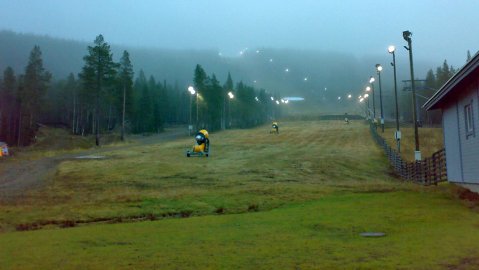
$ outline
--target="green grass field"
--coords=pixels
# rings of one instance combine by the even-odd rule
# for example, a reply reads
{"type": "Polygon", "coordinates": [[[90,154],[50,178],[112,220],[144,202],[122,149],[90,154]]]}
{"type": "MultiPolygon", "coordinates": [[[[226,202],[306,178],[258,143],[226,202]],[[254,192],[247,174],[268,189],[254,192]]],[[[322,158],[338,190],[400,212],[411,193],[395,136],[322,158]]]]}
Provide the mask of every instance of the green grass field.
{"type": "Polygon", "coordinates": [[[321,121],[317,122],[280,122],[280,135],[269,135],[269,126],[248,130],[233,130],[211,134],[212,152],[210,158],[186,158],[184,152],[193,142],[193,138],[164,143],[133,147],[101,153],[108,158],[101,160],[67,160],[61,163],[53,177],[40,188],[28,192],[13,202],[3,202],[0,206],[0,269],[478,269],[479,219],[476,202],[466,202],[457,198],[458,189],[447,184],[427,188],[404,182],[393,176],[381,151],[373,142],[367,126],[360,121],[346,125],[341,121],[321,121]],[[360,233],[370,231],[387,233],[382,238],[363,238],[360,233]]]}

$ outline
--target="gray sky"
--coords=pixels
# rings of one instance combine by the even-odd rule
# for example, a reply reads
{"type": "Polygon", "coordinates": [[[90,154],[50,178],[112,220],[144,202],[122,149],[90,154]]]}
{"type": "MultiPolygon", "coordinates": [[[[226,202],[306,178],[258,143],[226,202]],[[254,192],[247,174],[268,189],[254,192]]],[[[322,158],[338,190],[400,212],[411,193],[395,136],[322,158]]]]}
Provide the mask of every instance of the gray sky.
{"type": "MultiPolygon", "coordinates": [[[[403,47],[402,30],[412,31],[414,56],[418,59],[441,63],[445,59],[456,67],[464,65],[467,49],[473,54],[479,49],[478,21],[479,0],[404,0],[400,1],[378,0],[236,0],[97,0],[0,0],[0,29],[26,33],[32,33],[91,42],[101,32],[109,43],[145,47],[211,49],[216,49],[226,55],[235,55],[245,48],[252,50],[263,47],[311,49],[352,53],[358,57],[381,54],[387,54],[387,46],[391,44],[403,47]]],[[[406,54],[404,49],[397,53],[406,54]]]]}

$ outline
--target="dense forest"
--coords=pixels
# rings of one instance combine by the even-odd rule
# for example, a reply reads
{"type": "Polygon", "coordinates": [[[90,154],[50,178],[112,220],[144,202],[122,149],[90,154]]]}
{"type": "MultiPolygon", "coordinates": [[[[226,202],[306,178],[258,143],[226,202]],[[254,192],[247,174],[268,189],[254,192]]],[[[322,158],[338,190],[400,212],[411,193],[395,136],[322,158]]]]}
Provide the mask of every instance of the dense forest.
{"type": "MultiPolygon", "coordinates": [[[[119,46],[110,46],[100,34],[92,44],[2,31],[0,35],[0,67],[4,71],[0,81],[0,140],[16,145],[27,145],[35,140],[35,132],[40,124],[60,126],[70,129],[74,135],[95,135],[96,143],[100,144],[101,134],[109,132],[120,132],[123,139],[126,133],[146,133],[159,132],[167,125],[180,124],[213,130],[229,128],[248,128],[279,117],[285,112],[281,97],[297,95],[305,98],[304,102],[295,108],[309,112],[358,112],[358,102],[339,97],[361,92],[373,68],[364,68],[362,63],[373,63],[390,61],[372,57],[359,60],[347,54],[279,49],[262,49],[242,51],[241,57],[224,57],[213,51],[184,51],[129,48],[120,51],[119,46]],[[192,85],[195,94],[186,90],[192,85]]],[[[445,61],[434,73],[431,68],[418,86],[418,106],[422,105],[456,70],[445,61]]],[[[385,119],[394,119],[391,80],[386,68],[383,80],[385,119]]],[[[405,122],[411,121],[411,95],[406,82],[400,88],[400,118],[405,122]]],[[[430,124],[439,123],[440,114],[420,111],[419,121],[430,124]]],[[[398,72],[398,77],[407,80],[409,70],[404,66],[398,72]]],[[[420,62],[418,70],[427,70],[420,62]]]]}
{"type": "Polygon", "coordinates": [[[258,90],[240,81],[235,86],[229,73],[225,84],[221,85],[215,74],[208,75],[201,65],[197,65],[192,73],[194,94],[179,88],[177,84],[171,85],[164,81],[157,81],[153,75],[147,77],[141,69],[135,80],[133,66],[128,51],[123,51],[120,61],[115,62],[109,45],[100,34],[91,46],[87,47],[87,54],[83,57],[84,65],[77,75],[70,73],[65,80],[52,81],[52,75],[44,68],[41,48],[36,46],[32,49],[24,74],[16,75],[12,67],[5,68],[0,87],[0,138],[10,144],[27,145],[35,140],[35,133],[39,124],[55,125],[69,128],[73,134],[82,135],[95,134],[96,144],[100,145],[101,134],[116,130],[120,131],[123,140],[125,133],[145,133],[160,132],[166,124],[190,124],[196,128],[204,128],[215,130],[234,127],[245,128],[255,126],[280,115],[281,111],[277,103],[273,103],[270,99],[280,99],[262,88],[258,90]]]}

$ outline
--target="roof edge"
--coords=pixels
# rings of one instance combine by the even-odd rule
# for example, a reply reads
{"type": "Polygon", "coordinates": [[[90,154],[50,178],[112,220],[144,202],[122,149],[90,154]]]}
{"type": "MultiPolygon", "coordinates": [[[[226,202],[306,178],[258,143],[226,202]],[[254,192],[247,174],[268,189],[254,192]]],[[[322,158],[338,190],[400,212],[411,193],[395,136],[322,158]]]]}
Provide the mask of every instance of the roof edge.
{"type": "Polygon", "coordinates": [[[441,102],[443,98],[455,88],[460,81],[461,81],[477,68],[479,67],[479,50],[470,61],[469,61],[450,78],[430,99],[426,101],[422,107],[428,110],[437,109],[437,105],[441,102]]]}

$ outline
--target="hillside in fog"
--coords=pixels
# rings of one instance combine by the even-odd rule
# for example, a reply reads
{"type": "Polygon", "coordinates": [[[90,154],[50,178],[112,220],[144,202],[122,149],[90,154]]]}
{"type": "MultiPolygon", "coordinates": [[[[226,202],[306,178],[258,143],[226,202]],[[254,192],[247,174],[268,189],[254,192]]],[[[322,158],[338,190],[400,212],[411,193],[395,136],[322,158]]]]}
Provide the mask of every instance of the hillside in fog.
{"type": "MultiPolygon", "coordinates": [[[[350,93],[360,92],[362,86],[373,73],[373,63],[386,58],[371,56],[360,59],[345,53],[335,53],[316,50],[283,49],[267,48],[251,48],[236,56],[221,56],[217,50],[198,50],[146,48],[137,48],[111,44],[114,61],[118,61],[123,50],[129,50],[136,75],[141,68],[147,76],[152,75],[158,79],[177,84],[182,88],[192,83],[193,71],[196,64],[201,64],[208,74],[214,73],[223,84],[229,71],[232,75],[234,82],[242,81],[247,84],[286,96],[296,95],[308,97],[318,97],[329,99],[350,93]]],[[[0,70],[4,70],[7,66],[11,66],[18,73],[23,73],[28,59],[28,54],[34,45],[39,45],[42,50],[45,68],[53,74],[54,80],[64,79],[70,73],[78,74],[83,64],[83,58],[87,52],[87,47],[93,43],[69,40],[26,34],[20,34],[7,31],[1,31],[0,39],[0,70]]],[[[431,65],[418,62],[416,67],[418,76],[422,76],[431,65]]],[[[407,77],[407,69],[399,70],[398,78],[407,77]]],[[[390,78],[385,76],[384,81],[386,88],[390,83],[390,78]]]]}

